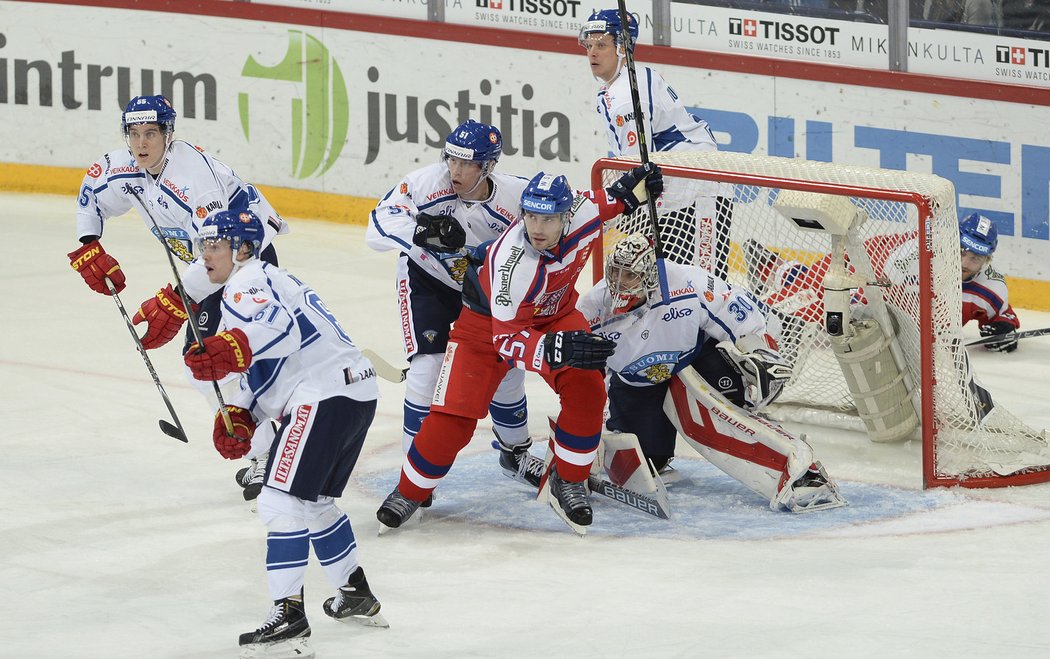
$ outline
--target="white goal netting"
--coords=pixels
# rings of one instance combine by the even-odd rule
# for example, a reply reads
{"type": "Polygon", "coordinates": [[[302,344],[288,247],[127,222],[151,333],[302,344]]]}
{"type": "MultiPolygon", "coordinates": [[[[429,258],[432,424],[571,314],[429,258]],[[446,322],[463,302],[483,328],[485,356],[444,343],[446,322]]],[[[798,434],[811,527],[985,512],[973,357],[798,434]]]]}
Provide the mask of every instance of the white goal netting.
{"type": "MultiPolygon", "coordinates": [[[[665,189],[657,211],[663,250],[667,260],[701,265],[735,285],[750,289],[781,323],[780,350],[793,368],[794,376],[772,412],[775,417],[822,425],[842,425],[867,430],[874,441],[923,440],[923,477],[926,485],[998,486],[1050,481],[1050,449],[1045,431],[1034,430],[1001,406],[973,375],[961,338],[960,252],[954,188],[948,180],[932,175],[724,152],[651,154],[664,169],[665,189]],[[849,320],[881,319],[901,383],[909,393],[895,414],[879,418],[852,394],[825,327],[825,312],[845,298],[849,320]],[[792,210],[822,200],[857,217],[833,250],[833,233],[792,218],[792,210]],[[846,292],[835,298],[824,287],[835,280],[846,292]],[[906,418],[920,423],[913,431],[906,418]]],[[[607,225],[604,246],[607,250],[621,236],[638,231],[652,235],[647,209],[607,225]]],[[[594,186],[606,186],[637,161],[604,158],[593,165],[594,186]]]]}

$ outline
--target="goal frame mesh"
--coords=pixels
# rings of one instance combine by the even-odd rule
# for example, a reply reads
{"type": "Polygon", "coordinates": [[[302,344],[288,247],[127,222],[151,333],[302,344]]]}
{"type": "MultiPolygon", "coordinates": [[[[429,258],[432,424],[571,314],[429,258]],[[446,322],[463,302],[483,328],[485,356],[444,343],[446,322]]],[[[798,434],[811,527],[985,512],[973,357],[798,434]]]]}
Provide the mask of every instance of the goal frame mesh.
{"type": "MultiPolygon", "coordinates": [[[[651,160],[661,166],[665,180],[680,178],[714,183],[828,194],[904,203],[914,207],[919,221],[915,227],[918,248],[919,302],[918,306],[920,375],[916,384],[919,389],[920,434],[922,445],[922,479],[924,488],[954,486],[973,488],[998,487],[1050,482],[1050,455],[1045,462],[1007,474],[946,473],[939,465],[937,440],[941,429],[935,409],[936,373],[934,362],[935,339],[933,307],[937,294],[934,284],[933,233],[935,212],[956,214],[954,189],[950,182],[932,175],[858,167],[850,167],[805,160],[722,152],[689,152],[684,154],[652,153],[651,160]],[[883,182],[892,180],[894,187],[861,185],[856,180],[883,182]],[[899,183],[903,175],[920,183],[910,188],[899,183]],[[930,185],[939,186],[937,195],[928,194],[930,185]],[[788,170],[792,176],[771,175],[788,170]]],[[[605,188],[618,175],[640,164],[636,157],[601,158],[592,165],[592,189],[605,188]]],[[[603,248],[600,240],[592,262],[593,281],[597,282],[603,275],[603,248]]],[[[1044,430],[1040,438],[1045,445],[1047,435],[1044,430]]]]}

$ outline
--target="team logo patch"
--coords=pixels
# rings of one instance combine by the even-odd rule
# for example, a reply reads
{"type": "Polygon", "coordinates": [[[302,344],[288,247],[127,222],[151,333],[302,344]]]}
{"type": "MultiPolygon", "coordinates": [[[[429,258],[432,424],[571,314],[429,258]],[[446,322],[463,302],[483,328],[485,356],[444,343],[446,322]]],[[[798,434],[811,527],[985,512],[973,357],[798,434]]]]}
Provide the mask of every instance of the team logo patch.
{"type": "Polygon", "coordinates": [[[615,121],[617,127],[622,127],[624,124],[624,117],[621,115],[617,115],[615,121]]]}
{"type": "Polygon", "coordinates": [[[203,207],[197,207],[195,213],[196,217],[200,219],[204,219],[207,215],[207,210],[203,207]]]}
{"type": "Polygon", "coordinates": [[[239,303],[241,301],[242,297],[242,293],[240,292],[236,292],[233,296],[233,300],[235,304],[239,303]]]}
{"type": "Polygon", "coordinates": [[[87,169],[87,174],[92,177],[98,177],[102,172],[102,166],[98,163],[94,163],[87,169]]]}
{"type": "Polygon", "coordinates": [[[408,193],[408,186],[406,182],[402,182],[400,185],[400,194],[404,195],[408,193]]]}
{"type": "Polygon", "coordinates": [[[434,330],[425,330],[422,334],[425,339],[432,344],[434,343],[438,333],[434,330]]]}
{"type": "Polygon", "coordinates": [[[251,222],[252,218],[251,214],[246,212],[242,212],[239,216],[241,222],[246,224],[251,222]]]}
{"type": "Polygon", "coordinates": [[[490,132],[489,135],[489,139],[490,143],[494,144],[498,143],[499,139],[496,133],[494,132],[490,132]]]}
{"type": "Polygon", "coordinates": [[[707,302],[713,302],[714,298],[713,292],[709,291],[705,291],[704,293],[704,297],[707,302]]]}

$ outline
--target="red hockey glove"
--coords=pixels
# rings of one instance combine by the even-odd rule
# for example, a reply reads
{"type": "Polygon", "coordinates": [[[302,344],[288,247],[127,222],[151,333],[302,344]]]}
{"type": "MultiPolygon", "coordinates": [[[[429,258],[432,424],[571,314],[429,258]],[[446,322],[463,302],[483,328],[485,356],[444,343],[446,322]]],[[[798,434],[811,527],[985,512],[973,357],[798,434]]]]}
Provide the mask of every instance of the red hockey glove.
{"type": "Polygon", "coordinates": [[[199,353],[200,345],[195,342],[187,351],[183,359],[196,379],[204,381],[218,381],[232,372],[242,372],[248,369],[252,360],[252,354],[248,339],[242,330],[236,328],[220,332],[214,336],[204,338],[204,351],[199,353]]]}
{"type": "Polygon", "coordinates": [[[241,458],[248,453],[251,447],[251,439],[256,429],[256,425],[249,411],[236,406],[229,405],[225,408],[229,415],[233,426],[234,436],[229,436],[221,412],[216,414],[213,432],[213,442],[216,449],[224,458],[232,460],[241,458]]]}
{"type": "Polygon", "coordinates": [[[91,289],[99,293],[110,295],[110,290],[103,279],[107,277],[111,280],[118,294],[125,288],[125,277],[117,261],[105,251],[97,239],[82,246],[78,249],[68,254],[71,267],[80,274],[91,289]]]}
{"type": "Polygon", "coordinates": [[[159,291],[155,297],[143,302],[133,320],[135,325],[144,322],[148,323],[147,330],[141,341],[145,349],[154,349],[163,346],[174,338],[188,317],[180,296],[170,285],[159,291]]]}

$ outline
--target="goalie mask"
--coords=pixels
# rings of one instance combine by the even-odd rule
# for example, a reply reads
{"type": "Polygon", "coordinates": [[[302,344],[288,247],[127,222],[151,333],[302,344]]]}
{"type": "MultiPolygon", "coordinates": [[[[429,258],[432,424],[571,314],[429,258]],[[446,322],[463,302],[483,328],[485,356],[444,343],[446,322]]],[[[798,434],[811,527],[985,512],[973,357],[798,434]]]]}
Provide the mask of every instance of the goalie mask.
{"type": "Polygon", "coordinates": [[[635,233],[625,237],[615,244],[605,261],[605,278],[611,301],[613,314],[625,313],[648,301],[650,291],[655,290],[658,285],[655,250],[651,240],[643,234],[635,233]]]}
{"type": "Polygon", "coordinates": [[[174,131],[177,114],[171,103],[165,96],[159,95],[152,96],[136,96],[127,105],[122,115],[122,132],[127,137],[130,125],[155,124],[159,125],[169,141],[174,131]]]}
{"type": "Polygon", "coordinates": [[[247,210],[239,211],[216,211],[206,218],[196,240],[197,250],[202,253],[207,245],[219,241],[228,241],[231,249],[231,256],[234,266],[234,271],[248,262],[251,258],[240,261],[237,258],[243,245],[249,245],[252,258],[257,258],[261,251],[264,235],[264,229],[260,219],[252,212],[247,210]]]}

